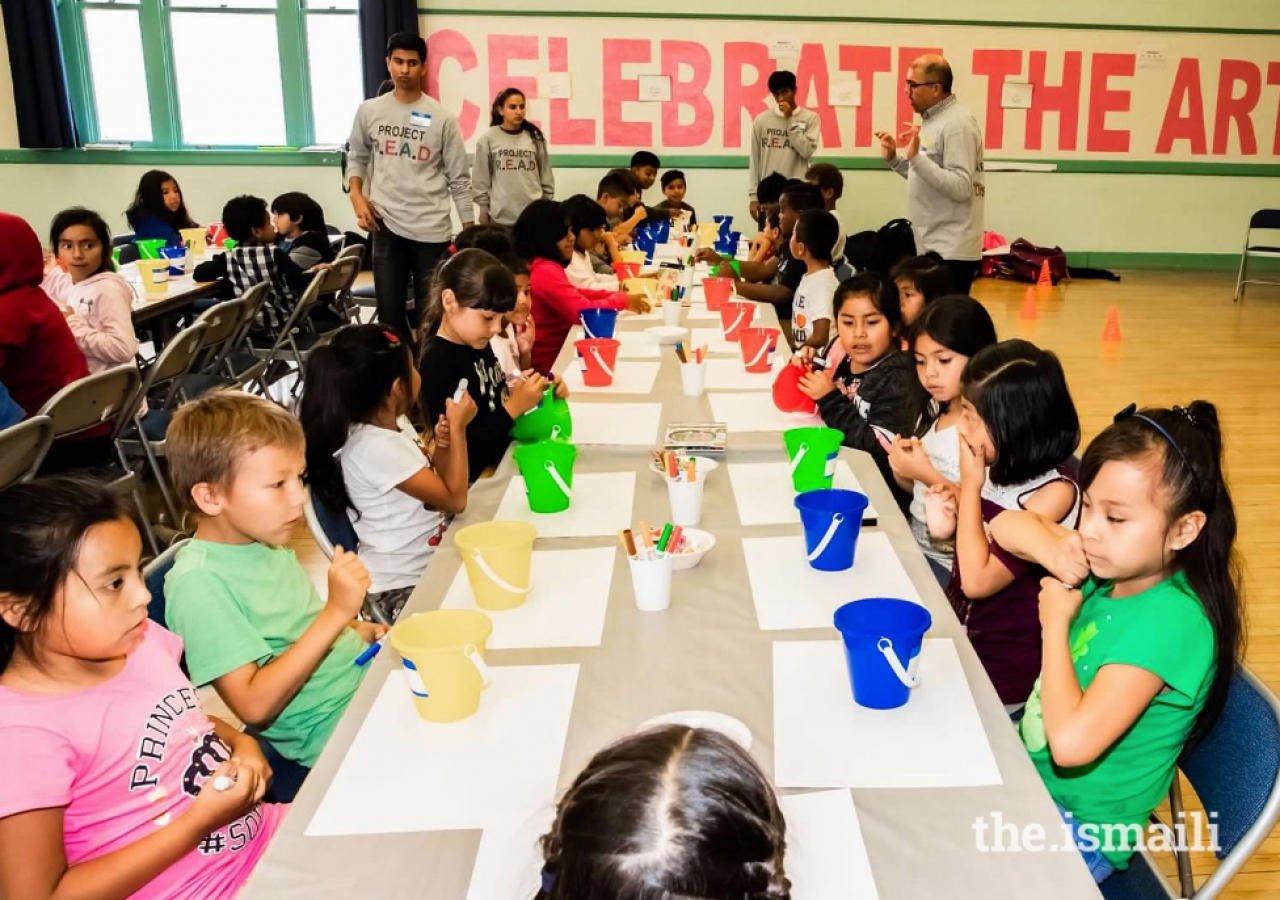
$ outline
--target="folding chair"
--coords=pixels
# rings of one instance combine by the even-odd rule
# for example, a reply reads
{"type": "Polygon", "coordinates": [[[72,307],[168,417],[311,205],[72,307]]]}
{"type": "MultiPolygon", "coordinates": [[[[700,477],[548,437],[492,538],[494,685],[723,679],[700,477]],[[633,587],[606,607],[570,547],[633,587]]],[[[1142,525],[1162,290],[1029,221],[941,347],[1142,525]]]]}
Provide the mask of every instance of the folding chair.
{"type": "Polygon", "coordinates": [[[220,303],[206,310],[196,321],[205,325],[199,354],[189,373],[182,380],[180,392],[184,398],[191,399],[218,388],[243,387],[259,379],[265,371],[266,364],[241,347],[269,291],[269,285],[264,282],[251,288],[240,298],[220,303]]]}
{"type": "Polygon", "coordinates": [[[322,293],[330,293],[349,288],[359,270],[359,262],[351,257],[335,263],[332,269],[318,272],[302,295],[270,348],[254,348],[253,352],[256,357],[267,362],[290,362],[296,365],[298,378],[291,390],[291,395],[296,396],[299,390],[307,359],[312,348],[331,339],[332,333],[318,334],[307,323],[322,293]]]}
{"type": "Polygon", "coordinates": [[[354,285],[362,268],[365,249],[364,245],[354,244],[339,252],[335,260],[335,269],[341,260],[350,259],[357,260],[354,269],[350,271],[349,279],[344,279],[344,285],[337,291],[334,305],[340,312],[348,324],[359,324],[359,311],[361,306],[354,292],[354,285]]]}
{"type": "MultiPolygon", "coordinates": [[[[309,491],[304,513],[306,521],[314,539],[322,552],[329,561],[333,559],[335,544],[351,552],[356,552],[359,542],[354,527],[345,512],[337,512],[326,505],[309,491]]],[[[379,607],[372,603],[365,603],[362,612],[380,624],[391,625],[379,607]]]]}
{"type": "Polygon", "coordinates": [[[148,607],[148,615],[151,620],[167,628],[166,619],[166,602],[164,590],[165,578],[173,566],[177,554],[191,539],[184,539],[173,543],[143,568],[143,579],[152,597],[148,607]]]}
{"type": "MultiPolygon", "coordinates": [[[[1184,754],[1179,765],[1207,811],[1216,814],[1218,846],[1215,853],[1222,862],[1197,890],[1194,885],[1189,854],[1186,848],[1175,850],[1181,891],[1175,896],[1145,854],[1134,854],[1128,870],[1111,875],[1100,887],[1106,900],[1167,900],[1176,896],[1206,900],[1214,900],[1262,845],[1280,818],[1280,699],[1245,666],[1237,666],[1226,705],[1218,722],[1202,742],[1184,754]]],[[[1173,825],[1185,822],[1180,786],[1175,777],[1169,796],[1173,825]]]]}
{"type": "Polygon", "coordinates": [[[1247,278],[1248,261],[1252,257],[1280,259],[1280,234],[1275,235],[1273,240],[1268,244],[1253,244],[1253,230],[1280,232],[1280,209],[1260,209],[1250,217],[1241,257],[1234,300],[1239,301],[1243,298],[1244,286],[1250,284],[1258,284],[1280,286],[1280,281],[1271,281],[1247,278]]]}
{"type": "Polygon", "coordinates": [[[53,420],[46,416],[34,416],[0,431],[0,491],[14,484],[28,481],[35,476],[52,442],[54,434],[53,420]]]}

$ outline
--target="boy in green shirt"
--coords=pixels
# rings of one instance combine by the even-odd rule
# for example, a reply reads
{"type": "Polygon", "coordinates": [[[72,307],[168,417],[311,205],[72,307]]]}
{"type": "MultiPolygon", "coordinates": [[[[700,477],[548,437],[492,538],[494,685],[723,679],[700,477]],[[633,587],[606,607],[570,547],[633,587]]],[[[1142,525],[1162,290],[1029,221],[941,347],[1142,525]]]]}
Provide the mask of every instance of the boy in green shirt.
{"type": "Polygon", "coordinates": [[[328,573],[329,602],[322,601],[286,543],[302,518],[307,495],[303,482],[305,441],[300,424],[287,411],[265,399],[230,391],[213,393],[180,407],[167,432],[168,459],[176,493],[201,516],[194,539],[179,552],[165,583],[167,625],[183,638],[191,680],[198,685],[212,684],[231,711],[286,758],[308,768],[314,764],[367,670],[353,664],[357,656],[387,630],[384,626],[355,621],[371,580],[357,554],[337,548],[328,573]]]}

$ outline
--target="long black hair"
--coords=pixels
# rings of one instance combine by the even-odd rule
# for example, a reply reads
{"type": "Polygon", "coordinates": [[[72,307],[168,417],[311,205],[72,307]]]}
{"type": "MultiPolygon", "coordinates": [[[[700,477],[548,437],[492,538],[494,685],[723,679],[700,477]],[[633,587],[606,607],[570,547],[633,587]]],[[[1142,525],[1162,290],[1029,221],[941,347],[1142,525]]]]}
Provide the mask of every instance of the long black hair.
{"type": "Polygon", "coordinates": [[[110,229],[104,219],[96,212],[83,207],[72,207],[59,212],[54,218],[50,228],[50,247],[56,257],[62,234],[66,229],[76,226],[86,226],[93,230],[102,248],[100,263],[94,275],[115,271],[112,255],[112,246],[110,229]]]}
{"type": "MultiPolygon", "coordinates": [[[[423,325],[426,336],[436,335],[442,323],[444,314],[443,291],[451,290],[459,306],[506,314],[515,308],[518,293],[513,274],[496,256],[478,248],[468,248],[460,251],[440,264],[435,273],[423,325]]],[[[423,341],[424,350],[428,342],[423,341]]]]}
{"type": "Polygon", "coordinates": [[[321,205],[307,194],[295,191],[281,194],[272,201],[270,208],[273,213],[286,215],[300,223],[304,233],[315,233],[322,239],[313,243],[320,253],[323,262],[332,262],[335,256],[332,246],[328,238],[327,224],[321,205]]]}
{"type": "Polygon", "coordinates": [[[150,170],[141,177],[134,201],[125,213],[128,220],[132,225],[140,214],[148,214],[159,219],[176,231],[187,228],[199,227],[190,216],[179,184],[173,176],[163,170],[150,170]],[[170,212],[164,202],[163,187],[166,182],[173,182],[181,197],[181,203],[177,211],[170,212]]]}
{"type": "Polygon", "coordinates": [[[568,262],[561,253],[558,243],[568,235],[569,227],[564,205],[557,201],[546,199],[532,201],[521,213],[513,229],[513,236],[516,254],[531,263],[538,259],[547,259],[564,267],[568,262]]]}
{"type": "Polygon", "coordinates": [[[582,898],[733,898],[737,900],[789,900],[791,887],[784,870],[786,826],[772,787],[750,755],[727,737],[711,730],[671,725],[635,734],[597,753],[561,799],[552,830],[540,840],[544,858],[543,887],[536,900],[578,900],[582,898]]]}
{"type": "MultiPolygon", "coordinates": [[[[971,358],[985,348],[997,342],[996,330],[988,312],[977,300],[965,295],[955,294],[939,298],[925,307],[909,331],[909,348],[913,353],[920,337],[926,335],[938,344],[961,356],[971,358]]],[[[949,404],[935,404],[931,399],[925,414],[921,417],[916,436],[922,437],[942,414],[947,411],[949,404]]]]}
{"type": "MultiPolygon", "coordinates": [[[[527,100],[523,91],[512,87],[504,90],[496,96],[491,108],[491,126],[502,126],[504,119],[501,110],[509,98],[518,95],[527,100]]],[[[521,130],[527,132],[537,141],[545,141],[545,137],[541,129],[526,117],[521,124],[521,130]]]]}
{"type": "Polygon", "coordinates": [[[354,508],[345,486],[340,461],[333,455],[343,447],[353,426],[369,422],[390,394],[397,380],[402,380],[407,390],[412,383],[413,358],[409,347],[391,330],[376,324],[343,326],[328,344],[313,349],[305,371],[304,387],[298,413],[306,438],[306,461],[310,488],[329,509],[336,512],[354,508]]]}
{"type": "Polygon", "coordinates": [[[1136,415],[1122,414],[1090,443],[1081,460],[1079,481],[1086,492],[1106,462],[1149,458],[1154,454],[1160,459],[1160,494],[1167,501],[1166,518],[1169,527],[1189,513],[1202,510],[1206,520],[1196,540],[1174,554],[1173,566],[1182,572],[1209,619],[1215,638],[1215,668],[1206,700],[1188,739],[1192,745],[1208,734],[1226,704],[1228,692],[1244,642],[1244,623],[1240,587],[1242,575],[1235,547],[1237,519],[1222,465],[1222,435],[1216,406],[1206,401],[1194,401],[1186,408],[1151,408],[1138,410],[1136,415]],[[1148,419],[1158,424],[1168,437],[1149,423],[1148,419]]]}
{"type": "Polygon", "coordinates": [[[68,474],[12,486],[0,492],[0,594],[21,601],[24,630],[19,631],[0,618],[0,673],[8,667],[20,643],[30,642],[31,636],[51,614],[59,591],[76,567],[84,537],[93,526],[133,517],[133,508],[107,488],[102,480],[68,474]]]}

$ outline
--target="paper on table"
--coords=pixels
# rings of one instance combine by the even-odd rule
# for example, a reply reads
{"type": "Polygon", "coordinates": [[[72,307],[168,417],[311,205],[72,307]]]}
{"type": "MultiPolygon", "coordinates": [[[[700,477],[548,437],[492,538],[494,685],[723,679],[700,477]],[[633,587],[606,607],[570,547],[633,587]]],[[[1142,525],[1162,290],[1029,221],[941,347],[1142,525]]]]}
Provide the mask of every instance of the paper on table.
{"type": "Polygon", "coordinates": [[[806,900],[878,900],[878,893],[853,799],[849,791],[845,789],[781,796],[779,804],[787,825],[786,873],[791,882],[791,895],[806,900]]]}
{"type": "Polygon", "coordinates": [[[555,815],[554,806],[549,802],[534,810],[523,813],[516,813],[500,823],[490,825],[485,828],[480,839],[466,900],[526,900],[535,895],[541,883],[542,853],[537,841],[551,829],[555,815]]]}
{"type": "Polygon", "coordinates": [[[605,387],[588,387],[583,383],[581,363],[575,360],[562,374],[563,380],[571,392],[633,394],[651,395],[661,362],[640,362],[619,360],[614,366],[615,376],[612,384],[605,387]]]}
{"type": "Polygon", "coordinates": [[[775,782],[779,788],[820,787],[890,788],[958,787],[1000,785],[1002,780],[953,642],[948,639],[926,640],[919,665],[920,683],[905,706],[892,710],[869,710],[854,704],[842,641],[775,642],[773,646],[775,782]]]}
{"type": "Polygon", "coordinates": [[[490,667],[491,684],[483,694],[479,712],[464,721],[444,724],[428,723],[418,716],[400,670],[389,674],[304,834],[312,836],[476,829],[507,820],[511,809],[535,809],[554,798],[580,666],[572,665],[490,667]]]}
{"type": "Polygon", "coordinates": [[[814,426],[823,424],[819,416],[790,414],[779,411],[774,404],[770,392],[734,393],[708,392],[714,420],[727,424],[729,432],[780,432],[799,427],[814,426]]]}
{"type": "MultiPolygon", "coordinates": [[[[772,463],[730,463],[728,468],[741,524],[747,526],[800,523],[799,514],[794,505],[795,492],[790,474],[790,462],[772,463]]],[[[845,460],[838,458],[833,481],[834,488],[866,493],[845,460]]],[[[872,505],[868,505],[863,519],[878,519],[878,514],[872,505]]],[[[575,439],[576,435],[576,416],[575,412],[575,439]]]]}
{"type": "Polygon", "coordinates": [[[617,548],[611,547],[570,550],[537,550],[532,554],[531,589],[524,604],[511,610],[482,610],[476,605],[465,567],[460,567],[440,607],[480,610],[492,620],[493,630],[487,642],[488,649],[513,649],[547,647],[583,647],[600,646],[617,548]]]}
{"type": "MultiPolygon", "coordinates": [[[[690,345],[696,348],[707,345],[711,354],[732,355],[741,360],[741,351],[737,343],[728,341],[724,336],[722,327],[693,329],[690,335],[690,345]]],[[[713,314],[719,319],[719,312],[713,314]]]]}
{"type": "Polygon", "coordinates": [[[921,603],[919,595],[893,549],[888,536],[882,532],[863,531],[859,536],[853,568],[842,572],[826,572],[813,569],[807,562],[804,541],[801,536],[742,539],[742,545],[759,626],[762,631],[833,627],[833,615],[839,607],[852,600],[868,597],[890,597],[921,603]]]}
{"type": "Polygon", "coordinates": [[[582,473],[574,475],[572,504],[567,511],[550,514],[533,513],[529,508],[524,479],[517,474],[512,477],[494,519],[524,521],[535,524],[539,538],[616,536],[619,530],[630,527],[636,472],[582,473]]]}
{"type": "MultiPolygon", "coordinates": [[[[613,337],[620,341],[619,359],[658,359],[661,355],[659,347],[651,337],[643,332],[631,332],[615,331],[613,337]]],[[[568,341],[571,345],[577,341],[584,339],[585,335],[584,331],[579,327],[571,332],[568,341]]]]}
{"type": "Polygon", "coordinates": [[[707,367],[705,387],[709,389],[732,390],[770,390],[779,371],[788,364],[784,359],[775,356],[771,371],[763,373],[747,372],[741,359],[711,358],[707,360],[707,367]]]}
{"type": "Polygon", "coordinates": [[[658,443],[662,409],[662,403],[637,404],[600,402],[596,403],[579,403],[572,406],[573,440],[575,444],[633,445],[651,447],[658,443]]]}

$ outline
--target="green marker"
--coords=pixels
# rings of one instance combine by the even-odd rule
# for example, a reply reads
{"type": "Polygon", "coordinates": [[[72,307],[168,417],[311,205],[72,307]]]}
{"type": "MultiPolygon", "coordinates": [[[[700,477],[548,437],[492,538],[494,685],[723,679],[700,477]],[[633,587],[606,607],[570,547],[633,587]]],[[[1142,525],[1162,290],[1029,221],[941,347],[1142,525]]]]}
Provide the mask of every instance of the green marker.
{"type": "Polygon", "coordinates": [[[661,553],[665,553],[673,531],[673,527],[670,523],[664,524],[657,546],[657,550],[661,553]]]}

